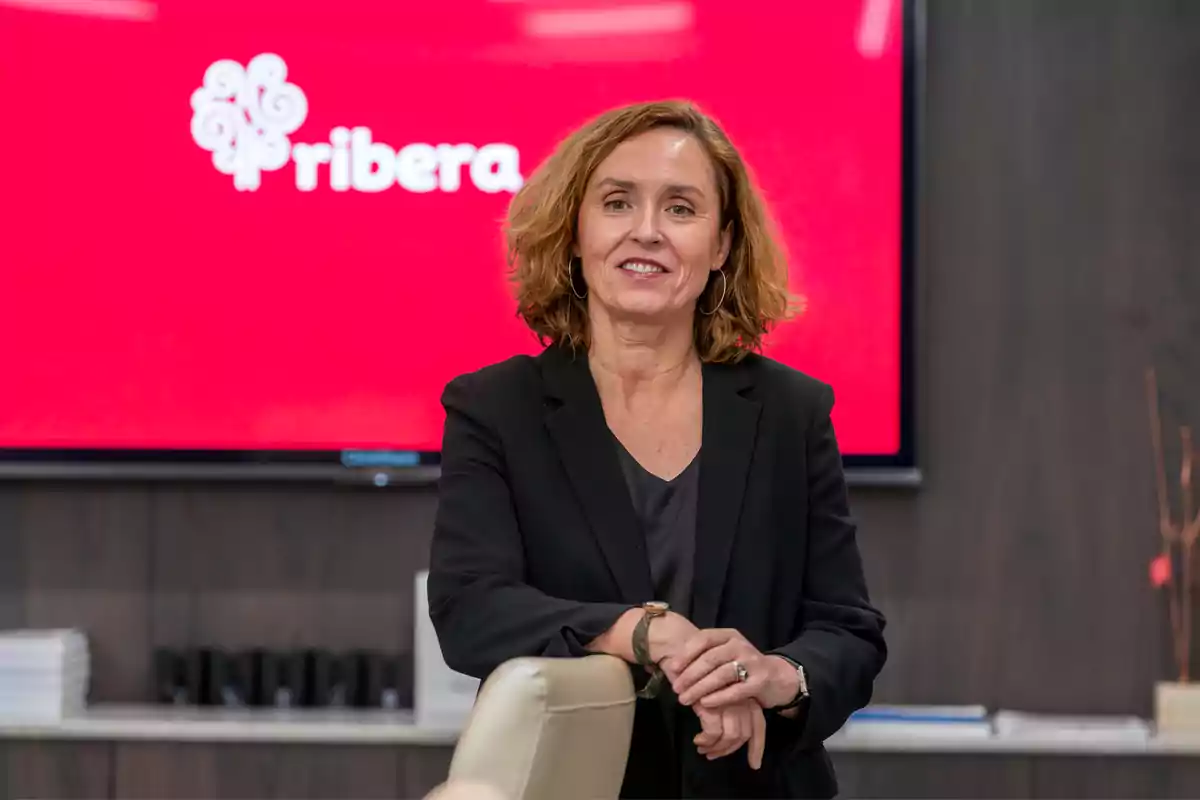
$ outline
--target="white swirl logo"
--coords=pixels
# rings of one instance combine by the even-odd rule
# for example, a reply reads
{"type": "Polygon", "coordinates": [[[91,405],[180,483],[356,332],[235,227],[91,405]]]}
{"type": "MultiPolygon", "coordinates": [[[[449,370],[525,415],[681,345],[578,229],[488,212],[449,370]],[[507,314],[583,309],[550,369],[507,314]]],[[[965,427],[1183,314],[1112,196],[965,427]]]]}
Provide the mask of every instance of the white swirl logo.
{"type": "Polygon", "coordinates": [[[213,164],[222,174],[232,175],[236,189],[253,191],[260,187],[262,171],[278,170],[289,162],[292,146],[287,136],[300,128],[307,116],[308,108],[306,96],[297,86],[286,82],[287,68],[281,57],[271,54],[262,54],[251,60],[245,68],[235,61],[222,60],[210,65],[204,76],[203,85],[191,95],[192,112],[191,131],[195,143],[213,154],[213,164]]]}
{"type": "MultiPolygon", "coordinates": [[[[396,186],[411,193],[458,192],[467,178],[476,189],[485,193],[516,192],[523,184],[517,147],[496,141],[478,146],[460,141],[437,143],[412,142],[397,148],[375,139],[369,126],[333,127],[326,142],[292,144],[288,137],[306,121],[309,103],[304,92],[287,81],[288,68],[281,57],[267,53],[253,58],[246,67],[233,60],[219,60],[205,71],[202,87],[191,94],[191,132],[195,143],[212,154],[213,165],[222,173],[233,176],[236,189],[253,192],[261,186],[262,172],[282,169],[289,161],[294,163],[295,188],[303,193],[317,191],[325,174],[330,191],[384,192],[396,186]]],[[[437,118],[433,115],[424,115],[423,125],[437,118]]]]}

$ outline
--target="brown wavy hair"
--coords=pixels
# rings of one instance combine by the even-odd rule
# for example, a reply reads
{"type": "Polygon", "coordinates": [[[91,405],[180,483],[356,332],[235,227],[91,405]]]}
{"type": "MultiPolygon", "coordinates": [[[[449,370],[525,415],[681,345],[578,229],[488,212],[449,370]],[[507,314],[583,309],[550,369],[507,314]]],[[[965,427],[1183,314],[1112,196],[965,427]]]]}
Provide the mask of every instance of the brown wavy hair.
{"type": "Polygon", "coordinates": [[[786,260],[766,207],[738,151],[715,121],[688,101],[661,101],[624,106],[599,115],[567,137],[515,195],[509,208],[506,230],[508,261],[517,290],[518,313],[542,342],[586,348],[590,343],[586,305],[572,290],[572,247],[576,237],[578,216],[587,185],[597,166],[623,141],[656,128],[671,127],[690,133],[703,147],[714,165],[721,202],[720,224],[731,228],[731,250],[723,268],[728,286],[722,293],[722,278],[712,273],[697,305],[704,313],[695,313],[695,343],[701,359],[706,362],[734,362],[760,347],[763,337],[773,325],[791,315],[793,298],[788,293],[786,260]],[[722,305],[709,314],[719,300],[722,305]]]}

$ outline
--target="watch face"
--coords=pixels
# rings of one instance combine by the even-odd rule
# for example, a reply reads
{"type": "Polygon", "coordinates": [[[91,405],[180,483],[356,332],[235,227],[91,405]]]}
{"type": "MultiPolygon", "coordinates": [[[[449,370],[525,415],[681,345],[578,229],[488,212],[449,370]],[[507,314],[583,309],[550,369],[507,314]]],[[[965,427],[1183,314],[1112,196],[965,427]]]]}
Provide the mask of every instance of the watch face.
{"type": "Polygon", "coordinates": [[[662,601],[649,601],[644,604],[643,608],[648,612],[655,614],[665,614],[669,609],[669,604],[662,601]]]}

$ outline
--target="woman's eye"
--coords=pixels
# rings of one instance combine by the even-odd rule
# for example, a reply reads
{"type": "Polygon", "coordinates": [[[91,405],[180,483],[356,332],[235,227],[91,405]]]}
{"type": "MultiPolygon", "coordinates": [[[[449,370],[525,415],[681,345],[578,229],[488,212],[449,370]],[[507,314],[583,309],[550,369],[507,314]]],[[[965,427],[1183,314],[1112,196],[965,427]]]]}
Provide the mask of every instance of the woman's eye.
{"type": "Polygon", "coordinates": [[[693,214],[695,212],[690,207],[682,204],[677,204],[669,207],[668,210],[672,215],[681,216],[688,216],[693,214]]]}
{"type": "Polygon", "coordinates": [[[622,199],[613,199],[605,202],[604,207],[606,210],[615,211],[621,211],[628,208],[628,202],[622,199]]]}

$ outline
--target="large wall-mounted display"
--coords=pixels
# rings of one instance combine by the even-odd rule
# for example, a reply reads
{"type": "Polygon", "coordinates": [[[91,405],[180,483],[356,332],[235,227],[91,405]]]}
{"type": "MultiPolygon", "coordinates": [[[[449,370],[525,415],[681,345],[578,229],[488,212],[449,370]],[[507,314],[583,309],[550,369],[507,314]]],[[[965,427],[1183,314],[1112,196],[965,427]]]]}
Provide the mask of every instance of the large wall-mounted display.
{"type": "Polygon", "coordinates": [[[806,301],[803,314],[771,335],[766,352],[835,386],[835,422],[849,467],[913,467],[910,332],[912,9],[902,0],[761,0],[750,4],[715,0],[446,0],[430,3],[366,0],[109,0],[99,3],[0,2],[0,91],[5,99],[3,235],[0,239],[0,341],[4,341],[0,395],[0,458],[9,469],[63,466],[194,464],[378,466],[436,465],[443,417],[439,396],[447,380],[460,373],[540,346],[515,316],[500,225],[512,194],[561,137],[593,115],[618,104],[658,98],[691,98],[723,123],[752,166],[787,240],[793,289],[806,301]]]}

